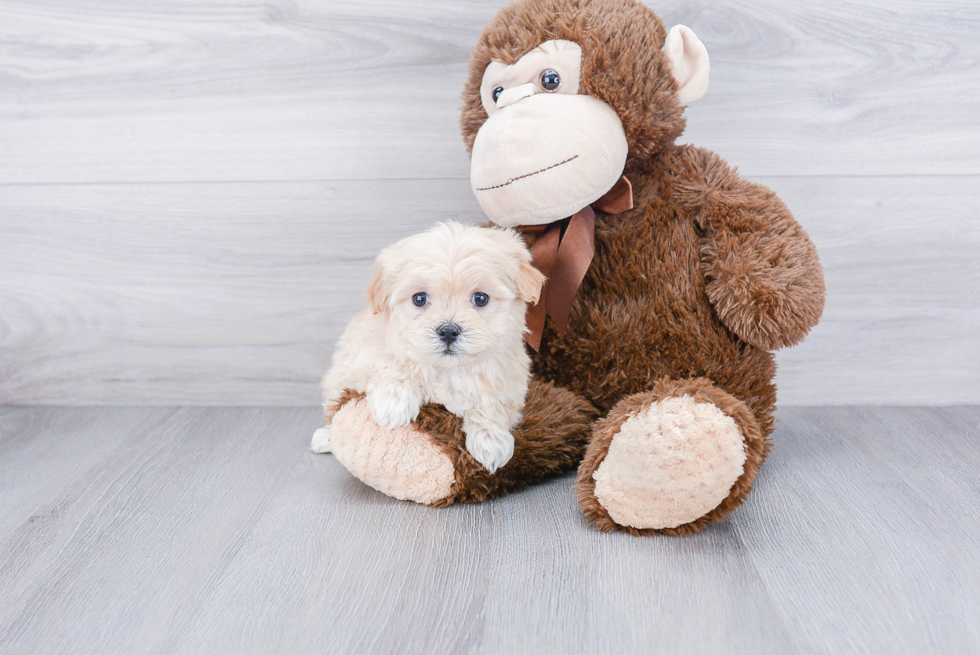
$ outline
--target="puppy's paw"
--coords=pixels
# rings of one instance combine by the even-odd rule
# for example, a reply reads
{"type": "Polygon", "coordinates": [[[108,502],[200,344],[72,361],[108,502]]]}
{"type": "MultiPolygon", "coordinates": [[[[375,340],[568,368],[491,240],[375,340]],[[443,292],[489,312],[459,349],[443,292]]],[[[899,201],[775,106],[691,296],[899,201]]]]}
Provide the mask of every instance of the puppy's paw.
{"type": "Polygon", "coordinates": [[[481,427],[466,430],[466,449],[472,457],[491,473],[503,466],[512,458],[514,451],[514,439],[510,432],[502,427],[487,428],[481,427]]]}
{"type": "Polygon", "coordinates": [[[313,435],[310,446],[313,453],[320,454],[331,453],[330,431],[329,427],[324,426],[316,430],[313,435]]]}
{"type": "Polygon", "coordinates": [[[406,426],[419,415],[420,408],[419,399],[413,395],[410,389],[396,385],[381,385],[367,392],[367,403],[371,416],[378,425],[387,429],[406,426]]]}

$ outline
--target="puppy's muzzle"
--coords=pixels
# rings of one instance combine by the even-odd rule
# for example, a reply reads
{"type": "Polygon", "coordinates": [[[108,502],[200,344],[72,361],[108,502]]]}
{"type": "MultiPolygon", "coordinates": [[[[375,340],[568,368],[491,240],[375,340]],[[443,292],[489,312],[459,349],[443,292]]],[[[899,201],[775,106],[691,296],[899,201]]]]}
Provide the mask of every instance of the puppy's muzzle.
{"type": "Polygon", "coordinates": [[[436,332],[439,338],[444,344],[448,348],[452,346],[460,336],[462,329],[457,325],[453,323],[444,323],[436,328],[436,332]]]}

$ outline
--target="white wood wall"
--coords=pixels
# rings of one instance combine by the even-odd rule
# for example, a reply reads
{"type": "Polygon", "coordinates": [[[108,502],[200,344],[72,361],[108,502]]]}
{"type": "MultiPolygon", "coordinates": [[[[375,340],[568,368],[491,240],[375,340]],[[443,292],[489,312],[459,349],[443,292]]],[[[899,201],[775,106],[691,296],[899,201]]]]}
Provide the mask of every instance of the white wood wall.
{"type": "MultiPolygon", "coordinates": [[[[249,3],[242,0],[0,0],[0,403],[305,405],[318,403],[316,384],[340,330],[359,305],[374,254],[384,245],[440,219],[482,220],[468,187],[468,162],[456,125],[468,54],[482,26],[503,3],[491,0],[304,0],[249,3]]],[[[781,404],[941,404],[980,403],[980,3],[975,0],[664,0],[653,5],[667,24],[685,23],[699,34],[712,55],[712,82],[706,98],[690,108],[686,140],[718,151],[750,178],[777,189],[817,243],[829,283],[825,319],[804,344],[779,355],[781,404]]]]}

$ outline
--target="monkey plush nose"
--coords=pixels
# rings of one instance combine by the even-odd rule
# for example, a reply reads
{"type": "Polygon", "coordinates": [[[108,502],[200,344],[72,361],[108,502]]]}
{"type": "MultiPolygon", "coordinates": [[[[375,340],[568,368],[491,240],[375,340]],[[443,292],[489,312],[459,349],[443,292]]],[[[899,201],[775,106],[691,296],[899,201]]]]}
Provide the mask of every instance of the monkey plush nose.
{"type": "Polygon", "coordinates": [[[517,102],[533,95],[537,92],[537,87],[532,83],[528,83],[504,90],[499,96],[496,102],[496,106],[498,109],[517,102]]]}
{"type": "Polygon", "coordinates": [[[455,342],[461,333],[461,328],[457,325],[453,323],[445,323],[436,328],[436,331],[439,337],[447,347],[455,342]]]}

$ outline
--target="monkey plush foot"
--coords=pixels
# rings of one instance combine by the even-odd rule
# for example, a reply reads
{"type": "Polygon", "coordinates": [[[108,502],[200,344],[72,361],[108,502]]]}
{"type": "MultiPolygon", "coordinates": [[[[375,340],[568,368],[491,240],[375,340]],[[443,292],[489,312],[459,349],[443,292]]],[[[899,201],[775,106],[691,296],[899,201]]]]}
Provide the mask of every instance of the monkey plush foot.
{"type": "Polygon", "coordinates": [[[583,457],[597,412],[592,405],[573,393],[549,383],[534,379],[529,388],[522,422],[514,432],[514,456],[492,475],[467,452],[461,420],[440,406],[428,405],[422,407],[417,419],[406,427],[387,429],[380,427],[372,420],[363,395],[347,393],[333,413],[330,434],[331,447],[338,461],[362,482],[392,497],[438,507],[461,503],[474,503],[518,491],[547,477],[573,470],[583,457]]]}
{"type": "Polygon", "coordinates": [[[358,398],[347,403],[334,414],[330,433],[331,448],[338,461],[362,482],[391,497],[426,504],[438,502],[451,494],[455,479],[454,465],[442,450],[414,425],[386,429],[374,422],[365,398],[358,398]]]}
{"type": "Polygon", "coordinates": [[[741,503],[749,491],[768,448],[755,418],[744,404],[704,379],[678,381],[660,380],[652,391],[624,398],[604,420],[597,422],[587,454],[580,467],[577,492],[582,511],[595,526],[603,531],[620,530],[639,535],[656,533],[681,534],[698,531],[706,524],[720,520],[741,503]]]}

